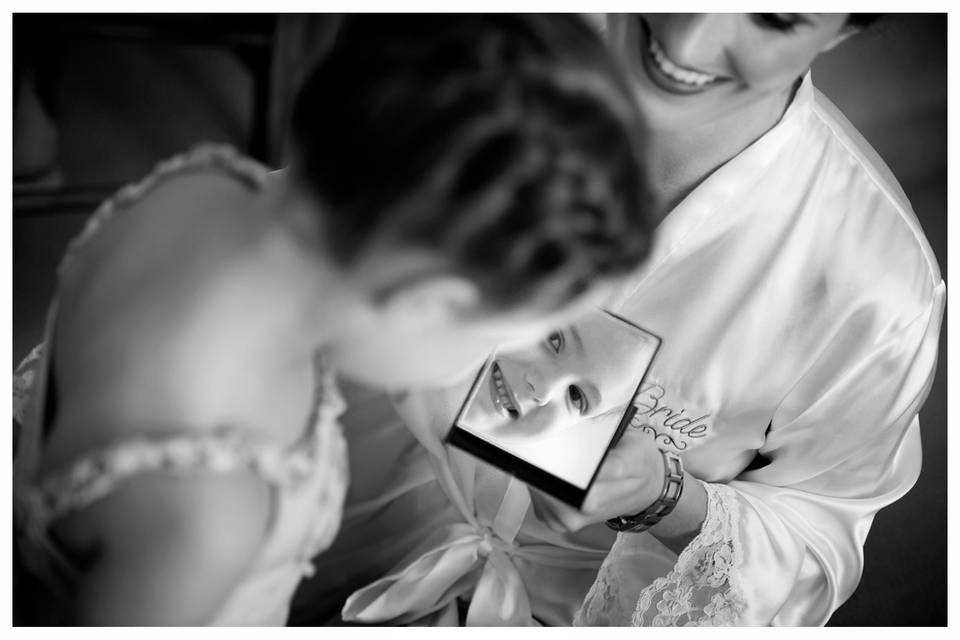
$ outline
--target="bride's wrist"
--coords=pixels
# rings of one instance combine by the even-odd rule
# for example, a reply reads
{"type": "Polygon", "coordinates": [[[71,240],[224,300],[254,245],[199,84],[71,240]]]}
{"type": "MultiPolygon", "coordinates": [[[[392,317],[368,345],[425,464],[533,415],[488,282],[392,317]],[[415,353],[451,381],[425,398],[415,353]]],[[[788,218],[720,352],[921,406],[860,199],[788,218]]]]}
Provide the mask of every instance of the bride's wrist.
{"type": "Polygon", "coordinates": [[[662,494],[667,474],[667,462],[662,452],[662,450],[655,446],[650,449],[646,466],[648,470],[643,500],[632,513],[638,513],[653,507],[662,494]]]}
{"type": "Polygon", "coordinates": [[[655,454],[654,459],[646,463],[645,468],[651,473],[644,485],[643,498],[637,501],[645,506],[636,510],[607,520],[607,525],[612,529],[637,533],[645,531],[658,523],[662,518],[667,517],[678,503],[683,492],[684,474],[681,459],[672,452],[651,447],[655,454]]]}
{"type": "Polygon", "coordinates": [[[702,482],[689,473],[685,471],[684,487],[683,494],[672,512],[649,529],[650,533],[675,553],[679,555],[701,531],[706,517],[707,505],[707,495],[702,482]]]}

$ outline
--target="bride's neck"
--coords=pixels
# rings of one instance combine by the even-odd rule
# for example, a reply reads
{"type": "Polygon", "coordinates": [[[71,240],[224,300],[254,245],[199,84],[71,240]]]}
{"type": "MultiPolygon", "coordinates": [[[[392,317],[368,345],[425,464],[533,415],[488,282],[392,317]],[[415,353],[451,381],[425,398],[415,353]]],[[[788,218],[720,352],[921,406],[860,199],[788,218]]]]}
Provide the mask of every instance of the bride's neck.
{"type": "Polygon", "coordinates": [[[735,157],[778,123],[793,96],[792,92],[779,96],[701,125],[680,130],[666,130],[651,128],[644,132],[644,155],[645,177],[648,188],[647,209],[657,222],[666,217],[680,202],[717,169],[735,157]]]}

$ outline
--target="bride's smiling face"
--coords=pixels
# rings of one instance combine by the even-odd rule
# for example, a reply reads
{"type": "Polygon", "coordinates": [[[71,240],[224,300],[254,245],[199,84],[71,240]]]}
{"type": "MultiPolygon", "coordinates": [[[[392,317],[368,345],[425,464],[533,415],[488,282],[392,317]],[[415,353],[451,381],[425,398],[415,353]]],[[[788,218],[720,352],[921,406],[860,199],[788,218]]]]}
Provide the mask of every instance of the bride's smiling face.
{"type": "Polygon", "coordinates": [[[833,47],[853,31],[845,27],[849,14],[726,14],[613,14],[608,17],[608,39],[611,46],[626,65],[633,80],[637,101],[652,129],[681,132],[685,129],[708,123],[720,117],[735,114],[766,98],[778,99],[787,95],[793,83],[806,72],[817,55],[833,47]]]}
{"type": "Polygon", "coordinates": [[[538,344],[497,354],[476,395],[477,413],[471,412],[471,419],[478,419],[487,425],[481,429],[495,438],[506,439],[550,434],[596,419],[618,419],[639,383],[649,357],[649,350],[642,348],[644,338],[632,327],[608,314],[597,312],[579,322],[551,332],[538,344]]]}

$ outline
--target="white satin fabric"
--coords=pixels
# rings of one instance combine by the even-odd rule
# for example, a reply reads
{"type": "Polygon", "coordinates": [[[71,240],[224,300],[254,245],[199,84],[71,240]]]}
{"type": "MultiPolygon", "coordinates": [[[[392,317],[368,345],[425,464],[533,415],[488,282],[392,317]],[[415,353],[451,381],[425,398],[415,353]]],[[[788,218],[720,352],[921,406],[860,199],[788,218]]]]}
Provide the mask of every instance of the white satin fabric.
{"type": "MultiPolygon", "coordinates": [[[[343,610],[344,619],[365,622],[456,622],[455,597],[471,598],[467,624],[571,624],[596,625],[664,624],[821,625],[855,589],[862,570],[862,546],[876,511],[909,491],[920,471],[919,409],[929,391],[934,371],[945,290],[936,262],[907,200],[887,168],[854,129],[813,86],[808,75],[779,124],[704,182],[663,221],[651,260],[609,307],[663,338],[663,344],[637,402],[640,409],[633,425],[681,454],[687,470],[706,483],[710,507],[701,533],[678,558],[649,534],[620,534],[615,543],[601,525],[561,537],[534,518],[524,486],[440,443],[462,391],[408,397],[400,406],[410,426],[427,451],[429,463],[460,516],[459,521],[421,531],[412,554],[388,575],[352,595],[343,610]],[[761,468],[746,471],[758,453],[770,462],[761,468]]],[[[429,482],[410,491],[436,490],[429,482]]]]}
{"type": "MultiPolygon", "coordinates": [[[[420,502],[439,487],[448,495],[456,517],[438,526],[423,526],[412,516],[409,522],[418,535],[409,556],[383,577],[353,594],[343,608],[342,616],[347,622],[406,624],[458,624],[458,598],[471,601],[464,621],[471,626],[506,625],[569,624],[574,610],[596,574],[597,569],[613,539],[612,533],[600,527],[582,541],[551,531],[533,517],[527,486],[459,451],[444,447],[441,441],[470,385],[469,381],[455,389],[431,394],[412,394],[397,406],[428,455],[427,462],[434,472],[436,484],[426,483],[414,488],[406,506],[420,512],[420,502]],[[532,580],[542,586],[532,593],[527,586],[532,580]],[[528,594],[533,596],[539,608],[535,614],[528,594]]],[[[381,535],[393,536],[397,531],[381,529],[381,535]]],[[[343,530],[350,529],[349,516],[343,530]]]]}

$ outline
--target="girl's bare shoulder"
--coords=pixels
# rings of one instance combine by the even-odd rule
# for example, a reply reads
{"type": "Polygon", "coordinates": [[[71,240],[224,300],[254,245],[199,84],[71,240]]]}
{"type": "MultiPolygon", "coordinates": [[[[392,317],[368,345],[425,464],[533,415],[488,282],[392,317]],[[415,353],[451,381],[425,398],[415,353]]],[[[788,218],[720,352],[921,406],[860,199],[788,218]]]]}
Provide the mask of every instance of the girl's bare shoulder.
{"type": "Polygon", "coordinates": [[[109,223],[79,254],[63,277],[52,351],[62,419],[73,421],[72,431],[98,431],[95,441],[106,441],[144,429],[154,431],[164,422],[178,428],[208,428],[240,379],[254,369],[247,362],[269,337],[253,319],[263,307],[258,292],[256,249],[257,235],[256,205],[247,189],[218,175],[190,174],[167,181],[109,223]]]}

